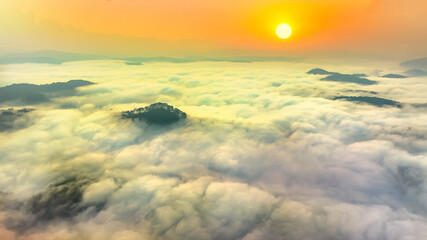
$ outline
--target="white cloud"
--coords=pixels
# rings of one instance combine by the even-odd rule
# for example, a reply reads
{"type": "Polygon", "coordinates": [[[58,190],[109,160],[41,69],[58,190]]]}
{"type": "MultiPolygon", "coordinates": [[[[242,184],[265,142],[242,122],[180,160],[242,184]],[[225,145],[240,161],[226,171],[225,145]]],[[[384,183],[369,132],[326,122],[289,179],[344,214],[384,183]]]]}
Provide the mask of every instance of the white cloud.
{"type": "MultiPolygon", "coordinates": [[[[1,195],[0,218],[2,222],[0,234],[11,236],[16,229],[5,223],[19,213],[34,220],[22,220],[28,229],[20,232],[22,239],[275,239],[286,237],[290,239],[364,239],[423,239],[427,209],[424,199],[427,193],[426,112],[412,107],[385,108],[326,99],[349,90],[377,91],[380,96],[404,102],[426,102],[420,78],[381,81],[378,85],[360,87],[353,84],[318,81],[318,77],[304,74],[314,65],[307,64],[279,63],[151,63],[136,67],[110,61],[68,62],[58,66],[13,65],[0,75],[9,83],[21,82],[42,83],[59,80],[58,73],[67,77],[64,81],[84,75],[92,76],[89,80],[99,84],[81,88],[76,96],[53,99],[52,103],[40,106],[28,116],[32,120],[29,127],[0,134],[0,191],[7,195],[1,195]],[[38,219],[28,208],[28,200],[39,192],[49,196],[49,186],[71,178],[85,180],[75,193],[81,197],[78,209],[70,219],[56,214],[53,220],[38,219]],[[120,119],[120,111],[141,107],[157,101],[164,101],[186,112],[189,117],[186,121],[168,126],[154,126],[142,122],[120,119]],[[280,82],[281,86],[273,86],[272,82],[280,82]],[[177,74],[180,79],[170,81],[177,74]]],[[[330,70],[349,73],[372,72],[381,66],[320,66],[330,70]]]]}

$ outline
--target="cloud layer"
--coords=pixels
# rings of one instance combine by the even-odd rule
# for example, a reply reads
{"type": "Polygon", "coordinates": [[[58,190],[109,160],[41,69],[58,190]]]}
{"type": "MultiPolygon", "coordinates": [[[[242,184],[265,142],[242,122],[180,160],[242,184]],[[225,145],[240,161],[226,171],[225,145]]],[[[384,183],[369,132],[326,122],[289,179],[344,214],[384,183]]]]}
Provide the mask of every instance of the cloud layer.
{"type": "MultiPolygon", "coordinates": [[[[325,81],[305,73],[318,66],[301,63],[231,63],[227,62],[149,63],[142,65],[127,65],[120,61],[86,61],[65,63],[61,65],[8,65],[0,76],[8,84],[24,82],[40,84],[78,78],[98,83],[76,89],[79,94],[56,97],[46,105],[33,106],[36,110],[24,115],[32,123],[0,133],[0,236],[4,239],[283,239],[422,239],[427,238],[427,207],[425,200],[427,193],[427,115],[424,109],[405,104],[400,108],[369,105],[346,101],[332,101],[333,97],[349,95],[362,96],[371,95],[404,103],[425,103],[425,78],[391,79],[368,76],[379,84],[371,85],[325,81]],[[185,121],[160,126],[121,118],[122,111],[146,106],[158,101],[170,104],[189,114],[185,121]]],[[[355,73],[376,71],[369,66],[322,66],[335,72],[355,73]]],[[[382,70],[389,72],[395,69],[395,65],[383,65],[382,70]]]]}

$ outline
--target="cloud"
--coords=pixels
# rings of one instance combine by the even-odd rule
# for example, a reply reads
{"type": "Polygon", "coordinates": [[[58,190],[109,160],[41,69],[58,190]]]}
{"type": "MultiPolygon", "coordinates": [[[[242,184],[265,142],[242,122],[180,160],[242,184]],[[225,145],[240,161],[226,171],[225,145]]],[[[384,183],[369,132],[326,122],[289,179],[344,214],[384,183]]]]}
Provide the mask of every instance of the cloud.
{"type": "MultiPolygon", "coordinates": [[[[362,235],[367,239],[425,239],[426,233],[427,155],[427,115],[411,103],[426,102],[424,78],[409,78],[405,80],[377,78],[379,84],[359,85],[333,81],[321,82],[314,76],[305,73],[314,66],[303,63],[253,63],[249,64],[213,62],[169,63],[148,63],[141,68],[114,61],[66,62],[60,65],[18,65],[5,70],[11,83],[18,83],[22,79],[35,84],[58,78],[58,72],[67,80],[78,74],[91,75],[97,84],[79,89],[79,94],[61,95],[10,122],[14,131],[0,132],[0,234],[11,239],[215,239],[360,239],[362,235]],[[191,115],[177,126],[150,124],[144,121],[132,121],[121,118],[121,112],[155,103],[165,102],[191,115]],[[350,103],[332,98],[351,92],[355,100],[404,102],[402,108],[350,103]],[[181,76],[178,81],[170,81],[170,76],[181,76]],[[72,104],[73,108],[61,108],[66,104],[72,104]],[[27,123],[20,127],[20,121],[27,123]]],[[[326,66],[326,70],[333,67],[342,72],[371,72],[380,66],[326,66]]]]}

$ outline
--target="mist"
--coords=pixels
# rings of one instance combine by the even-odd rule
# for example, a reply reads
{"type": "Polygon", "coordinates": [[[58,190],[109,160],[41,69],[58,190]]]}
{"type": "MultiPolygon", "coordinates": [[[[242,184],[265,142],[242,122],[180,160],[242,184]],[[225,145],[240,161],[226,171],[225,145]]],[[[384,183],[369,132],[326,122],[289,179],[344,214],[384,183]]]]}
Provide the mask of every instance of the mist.
{"type": "Polygon", "coordinates": [[[60,91],[43,103],[18,102],[12,99],[2,102],[0,141],[0,235],[5,239],[319,239],[422,239],[427,237],[427,206],[425,202],[427,191],[427,126],[425,77],[385,78],[377,72],[403,74],[408,70],[397,63],[338,65],[323,65],[300,62],[243,62],[199,61],[184,63],[146,62],[142,65],[129,65],[123,60],[90,60],[48,64],[4,64],[0,76],[3,86],[26,83],[36,86],[79,79],[92,83],[74,87],[72,94],[60,91]],[[138,117],[123,118],[123,112],[145,107],[157,102],[166,103],[187,117],[161,124],[138,117]],[[323,76],[306,73],[315,68],[327,69],[328,74],[345,77],[343,81],[326,81],[323,76]],[[377,83],[368,85],[346,80],[345,76],[358,76],[377,83]]]}

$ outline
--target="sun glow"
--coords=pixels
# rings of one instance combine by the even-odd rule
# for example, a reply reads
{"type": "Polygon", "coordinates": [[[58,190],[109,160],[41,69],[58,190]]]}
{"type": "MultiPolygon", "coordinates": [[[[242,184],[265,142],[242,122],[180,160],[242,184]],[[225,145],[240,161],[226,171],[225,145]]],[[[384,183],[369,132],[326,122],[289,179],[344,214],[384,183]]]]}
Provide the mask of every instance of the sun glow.
{"type": "Polygon", "coordinates": [[[279,38],[286,39],[290,37],[292,33],[292,31],[291,27],[287,24],[284,23],[279,25],[276,30],[276,33],[279,38]]]}

